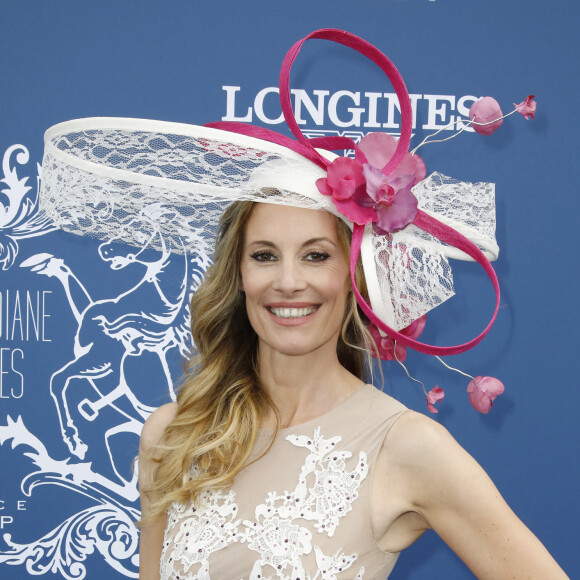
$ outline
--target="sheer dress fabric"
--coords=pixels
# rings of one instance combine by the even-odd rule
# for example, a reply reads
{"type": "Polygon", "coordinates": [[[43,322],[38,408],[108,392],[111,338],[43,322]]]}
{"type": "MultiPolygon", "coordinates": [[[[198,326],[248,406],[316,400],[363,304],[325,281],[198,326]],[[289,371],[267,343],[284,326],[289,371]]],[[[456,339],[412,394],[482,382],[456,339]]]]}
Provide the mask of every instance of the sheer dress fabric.
{"type": "MultiPolygon", "coordinates": [[[[395,564],[398,555],[381,550],[374,541],[371,523],[371,482],[378,453],[392,425],[405,410],[404,406],[371,385],[366,385],[323,416],[301,424],[280,430],[269,452],[240,472],[230,490],[205,492],[195,507],[191,504],[174,504],[169,509],[160,568],[162,580],[263,580],[267,578],[293,580],[385,580],[395,564]]],[[[261,430],[249,461],[256,457],[270,444],[274,432],[261,430]]]]}

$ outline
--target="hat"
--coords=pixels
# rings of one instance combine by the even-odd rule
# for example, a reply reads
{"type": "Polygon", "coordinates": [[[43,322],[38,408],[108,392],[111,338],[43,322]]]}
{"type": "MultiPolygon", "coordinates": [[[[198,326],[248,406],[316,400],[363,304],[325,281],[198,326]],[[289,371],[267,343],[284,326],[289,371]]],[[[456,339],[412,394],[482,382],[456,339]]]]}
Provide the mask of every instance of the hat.
{"type": "Polygon", "coordinates": [[[40,201],[42,210],[61,230],[104,239],[114,238],[139,247],[153,229],[159,234],[157,243],[174,252],[211,258],[219,217],[232,201],[246,200],[330,211],[352,227],[351,278],[358,303],[368,319],[393,340],[421,352],[438,355],[457,354],[475,346],[491,328],[499,306],[499,285],[489,259],[496,259],[494,184],[461,182],[441,174],[421,175],[421,163],[408,152],[412,127],[411,103],[403,79],[389,59],[372,45],[350,33],[330,28],[313,32],[295,44],[284,58],[280,78],[280,95],[284,117],[296,140],[252,125],[219,122],[204,126],[125,118],[87,118],[61,123],[46,131],[40,201]],[[401,110],[401,135],[398,141],[383,134],[358,144],[346,137],[305,138],[292,112],[289,85],[289,71],[304,41],[315,38],[333,41],[350,47],[373,61],[387,74],[398,96],[401,110]],[[496,294],[495,309],[487,326],[474,338],[464,344],[449,346],[425,345],[401,331],[454,294],[449,258],[475,260],[482,266],[492,282],[496,294]],[[360,254],[371,304],[367,303],[356,287],[354,272],[360,254]],[[330,150],[353,149],[356,157],[339,157],[330,150]]]}

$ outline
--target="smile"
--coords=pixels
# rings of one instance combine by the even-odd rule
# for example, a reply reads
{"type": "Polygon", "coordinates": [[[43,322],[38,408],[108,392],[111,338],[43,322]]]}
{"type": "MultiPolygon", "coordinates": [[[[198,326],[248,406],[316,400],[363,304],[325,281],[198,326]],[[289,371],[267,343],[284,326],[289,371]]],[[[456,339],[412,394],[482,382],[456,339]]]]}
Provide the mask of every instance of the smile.
{"type": "Polygon", "coordinates": [[[288,308],[270,307],[269,311],[277,317],[287,319],[296,318],[300,318],[305,317],[315,312],[318,308],[317,306],[302,308],[288,308]]]}

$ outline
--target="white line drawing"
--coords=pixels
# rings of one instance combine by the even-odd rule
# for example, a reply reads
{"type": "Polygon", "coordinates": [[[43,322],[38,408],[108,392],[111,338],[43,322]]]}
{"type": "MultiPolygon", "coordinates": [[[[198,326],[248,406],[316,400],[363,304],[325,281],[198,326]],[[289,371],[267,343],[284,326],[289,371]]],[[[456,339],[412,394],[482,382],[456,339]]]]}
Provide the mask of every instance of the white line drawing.
{"type": "Polygon", "coordinates": [[[9,549],[0,553],[0,563],[14,565],[25,564],[29,574],[38,575],[50,572],[59,574],[67,580],[82,580],[86,575],[85,560],[97,550],[112,568],[131,578],[138,578],[138,532],[134,523],[140,513],[113,496],[125,497],[126,491],[122,486],[116,486],[92,470],[90,463],[71,463],[67,460],[59,461],[51,458],[42,442],[28,430],[20,417],[15,421],[7,416],[7,425],[0,425],[0,445],[12,440],[12,449],[22,446],[30,448],[24,455],[29,458],[37,469],[22,480],[21,489],[26,496],[30,497],[34,488],[43,485],[56,485],[70,489],[93,500],[94,505],[73,515],[38,540],[29,544],[19,544],[12,541],[11,534],[5,533],[3,538],[9,549]]]}
{"type": "Polygon", "coordinates": [[[192,258],[183,251],[179,254],[169,252],[149,215],[131,219],[131,226],[138,219],[143,221],[142,228],[148,227],[152,232],[139,251],[116,243],[114,238],[99,245],[99,255],[114,270],[139,266],[144,270],[140,281],[123,293],[113,298],[92,300],[85,286],[63,260],[46,253],[35,254],[21,263],[21,267],[28,267],[38,274],[57,278],[62,285],[78,325],[74,345],[74,359],[51,375],[50,392],[57,408],[63,440],[72,454],[83,460],[89,447],[81,438],[75,421],[80,417],[87,421],[94,421],[103,407],[110,405],[127,418],[126,422],[105,433],[105,440],[112,466],[120,480],[124,480],[116,466],[107,441],[115,434],[128,431],[139,434],[143,422],[154,409],[141,403],[126,381],[124,367],[126,357],[141,355],[145,350],[157,354],[165,376],[169,394],[174,400],[173,383],[167,360],[167,352],[175,347],[184,353],[190,348],[188,306],[192,292],[201,279],[205,266],[200,265],[201,258],[192,258]],[[75,410],[68,407],[67,390],[72,378],[87,379],[95,390],[96,400],[83,399],[75,410]],[[106,393],[99,390],[98,380],[105,377],[115,384],[114,389],[106,393]],[[129,412],[115,405],[115,401],[124,395],[132,404],[129,412]],[[161,250],[154,249],[153,242],[161,246],[161,250]]]}
{"type": "Polygon", "coordinates": [[[36,192],[32,187],[27,185],[28,177],[18,179],[16,168],[11,167],[11,161],[14,153],[17,164],[26,165],[29,160],[29,151],[24,145],[16,144],[8,148],[3,156],[2,167],[4,177],[0,181],[0,262],[3,270],[7,270],[13,265],[19,250],[18,239],[40,236],[56,229],[45,216],[38,212],[38,194],[41,171],[40,165],[37,164],[38,175],[36,192]],[[2,188],[3,183],[6,187],[2,188]]]}
{"type": "MultiPolygon", "coordinates": [[[[18,265],[38,275],[54,278],[62,288],[74,319],[71,329],[71,360],[50,374],[49,391],[57,412],[54,420],[55,436],[43,442],[27,428],[23,418],[0,417],[0,446],[11,441],[11,449],[32,461],[33,469],[17,476],[22,493],[29,498],[40,485],[81,494],[87,501],[87,506],[56,524],[45,524],[46,533],[33,542],[18,543],[10,532],[2,535],[5,546],[0,551],[0,564],[25,566],[28,574],[37,575],[53,572],[68,580],[86,578],[89,556],[96,554],[121,575],[133,578],[138,577],[138,531],[134,523],[140,515],[135,503],[138,497],[136,468],[129,473],[126,457],[115,456],[111,442],[116,435],[128,434],[136,440],[146,419],[154,408],[143,402],[142,386],[126,371],[127,360],[144,356],[142,364],[147,371],[155,364],[155,376],[160,377],[159,395],[175,399],[168,358],[172,353],[189,354],[193,347],[189,325],[189,301],[210,261],[201,246],[199,255],[185,251],[179,228],[173,228],[170,235],[160,233],[160,223],[171,219],[175,212],[160,202],[149,204],[117,225],[113,236],[101,243],[93,260],[106,262],[112,274],[126,289],[109,293],[106,298],[94,299],[108,289],[108,276],[88,287],[79,269],[37,245],[18,265]],[[68,456],[65,460],[54,460],[46,448],[58,447],[61,436],[68,456]],[[95,421],[106,410],[116,423],[95,421]],[[78,384],[86,384],[80,395],[72,396],[78,384]],[[135,248],[118,241],[127,239],[127,230],[135,248]]],[[[41,236],[55,230],[50,221],[38,213],[38,196],[27,183],[28,177],[19,179],[13,160],[22,165],[29,161],[28,149],[21,145],[13,145],[5,151],[2,168],[5,177],[0,180],[0,263],[5,271],[13,266],[20,251],[18,240],[26,237],[41,236]]]]}

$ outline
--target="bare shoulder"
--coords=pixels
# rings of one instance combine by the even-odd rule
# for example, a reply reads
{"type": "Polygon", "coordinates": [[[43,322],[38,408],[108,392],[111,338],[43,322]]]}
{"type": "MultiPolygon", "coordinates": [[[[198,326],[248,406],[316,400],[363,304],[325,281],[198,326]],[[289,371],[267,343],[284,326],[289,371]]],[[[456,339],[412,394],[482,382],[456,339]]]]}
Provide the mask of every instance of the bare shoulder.
{"type": "Polygon", "coordinates": [[[375,524],[376,536],[384,549],[408,547],[426,528],[432,528],[470,568],[477,578],[493,580],[498,578],[563,579],[567,577],[543,546],[510,509],[491,480],[475,460],[455,440],[444,427],[429,418],[413,412],[404,412],[391,428],[377,462],[383,479],[375,495],[383,517],[375,524]]]}
{"type": "MultiPolygon", "coordinates": [[[[384,441],[375,466],[373,500],[375,508],[373,512],[373,528],[376,540],[383,549],[392,552],[398,552],[412,544],[424,531],[432,527],[432,523],[428,521],[425,508],[430,504],[429,491],[433,489],[441,490],[447,487],[444,482],[438,481],[436,486],[432,485],[439,477],[443,460],[438,455],[447,456],[445,449],[455,446],[459,447],[445,428],[426,416],[407,409],[398,418],[390,429],[384,441]]],[[[449,473],[452,469],[446,468],[441,472],[449,473]]]]}
{"type": "Polygon", "coordinates": [[[434,462],[439,462],[442,456],[446,456],[451,452],[466,453],[452,436],[446,428],[423,414],[409,410],[404,412],[392,427],[386,439],[383,451],[388,454],[390,460],[399,463],[426,466],[434,462]]]}
{"type": "Polygon", "coordinates": [[[567,577],[542,545],[510,509],[491,480],[471,455],[460,446],[445,428],[427,417],[411,411],[402,414],[389,431],[377,461],[377,472],[380,479],[376,480],[374,499],[378,509],[373,525],[378,544],[388,551],[399,550],[409,545],[428,528],[432,528],[470,568],[477,578],[488,580],[500,578],[558,579],[567,577]]]}
{"type": "Polygon", "coordinates": [[[139,578],[146,579],[159,579],[159,567],[167,516],[151,516],[151,505],[159,497],[154,490],[153,482],[155,470],[159,463],[159,458],[155,451],[155,447],[159,442],[166,428],[175,416],[177,409],[177,403],[169,403],[160,407],[151,414],[146,421],[142,430],[140,441],[139,464],[139,485],[142,517],[141,528],[139,552],[140,564],[139,578]]]}
{"type": "Polygon", "coordinates": [[[407,410],[391,428],[381,451],[381,463],[384,469],[405,500],[404,504],[413,510],[418,512],[429,521],[430,510],[444,508],[446,504],[455,504],[464,484],[469,483],[472,489],[477,488],[498,497],[497,491],[482,468],[476,461],[454,438],[447,429],[435,421],[419,413],[407,410]]]}
{"type": "Polygon", "coordinates": [[[377,487],[379,495],[385,494],[385,498],[378,498],[390,507],[385,511],[385,521],[388,522],[406,512],[416,512],[423,517],[427,515],[424,509],[433,500],[441,503],[441,495],[449,494],[453,496],[455,485],[454,475],[459,471],[470,472],[478,467],[475,461],[455,440],[447,430],[435,421],[417,412],[407,410],[398,418],[389,431],[377,459],[375,478],[379,478],[377,487]],[[391,510],[391,506],[396,506],[395,511],[391,510]],[[437,497],[431,497],[434,492],[437,497]]]}
{"type": "Polygon", "coordinates": [[[148,418],[145,423],[142,430],[140,440],[140,448],[141,452],[147,452],[153,447],[158,444],[166,428],[175,416],[177,409],[177,404],[173,402],[164,405],[155,410],[148,418]]]}

